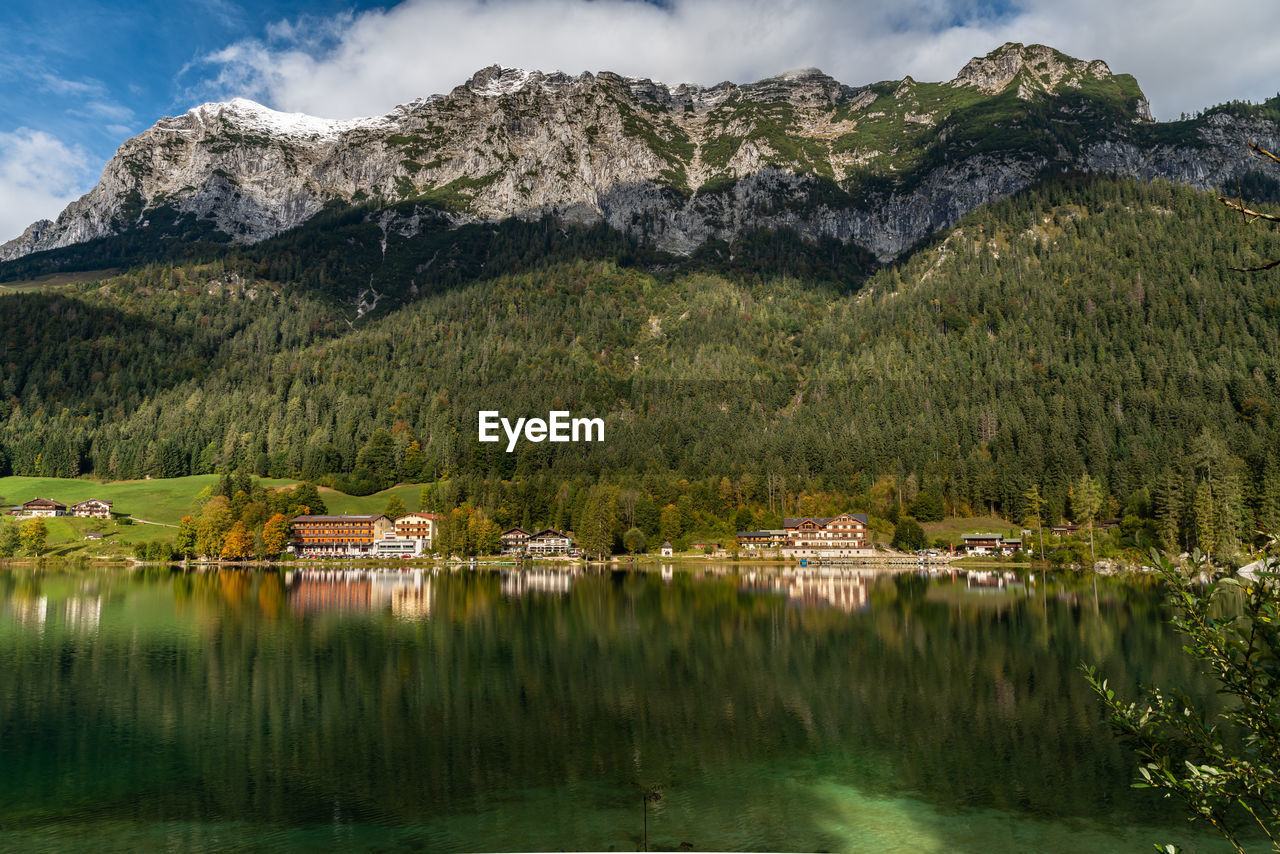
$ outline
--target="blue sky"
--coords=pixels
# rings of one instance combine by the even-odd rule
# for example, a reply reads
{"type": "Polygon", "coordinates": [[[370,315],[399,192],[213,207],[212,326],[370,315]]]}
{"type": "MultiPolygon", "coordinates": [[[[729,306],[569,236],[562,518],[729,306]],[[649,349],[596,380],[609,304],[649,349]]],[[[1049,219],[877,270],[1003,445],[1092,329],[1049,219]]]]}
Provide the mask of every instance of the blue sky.
{"type": "Polygon", "coordinates": [[[1135,74],[1160,119],[1236,97],[1261,101],[1280,90],[1280,3],[1275,0],[910,0],[543,0],[404,0],[398,3],[200,0],[114,4],[84,0],[44,3],[8,0],[0,11],[0,242],[40,217],[54,217],[67,202],[90,188],[117,146],[164,115],[178,114],[204,101],[244,96],[280,109],[338,118],[381,113],[406,100],[448,90],[487,64],[579,72],[606,69],[673,82],[749,81],[795,67],[817,66],[850,85],[910,75],[922,80],[949,79],[970,58],[1009,40],[1047,43],[1084,59],[1103,58],[1115,71],[1135,74]]]}

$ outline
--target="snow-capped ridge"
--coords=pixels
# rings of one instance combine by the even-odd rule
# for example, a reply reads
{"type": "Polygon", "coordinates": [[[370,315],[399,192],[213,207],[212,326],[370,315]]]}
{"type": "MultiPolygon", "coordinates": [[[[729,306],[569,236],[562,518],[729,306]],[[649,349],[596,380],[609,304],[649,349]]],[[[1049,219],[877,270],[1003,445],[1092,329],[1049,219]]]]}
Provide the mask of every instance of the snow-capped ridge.
{"type": "Polygon", "coordinates": [[[225,102],[208,102],[190,110],[188,114],[206,126],[214,120],[229,121],[242,128],[259,131],[268,135],[316,140],[333,140],[352,130],[359,128],[378,128],[389,124],[387,117],[362,117],[343,120],[322,118],[302,113],[277,111],[250,99],[238,97],[225,102]]]}

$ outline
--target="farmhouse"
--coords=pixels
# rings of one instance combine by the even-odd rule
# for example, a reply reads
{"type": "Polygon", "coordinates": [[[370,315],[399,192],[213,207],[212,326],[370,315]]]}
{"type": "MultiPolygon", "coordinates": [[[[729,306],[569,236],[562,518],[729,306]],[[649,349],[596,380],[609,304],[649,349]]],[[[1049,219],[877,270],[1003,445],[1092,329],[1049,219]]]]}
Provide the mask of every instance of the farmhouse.
{"type": "Polygon", "coordinates": [[[374,554],[376,541],[395,530],[392,521],[383,514],[363,515],[310,515],[296,517],[292,522],[292,544],[296,554],[312,557],[339,556],[368,556],[374,554]]]}
{"type": "Polygon", "coordinates": [[[24,503],[21,510],[21,515],[31,517],[54,517],[67,515],[67,506],[63,503],[48,499],[38,497],[24,503]]]}
{"type": "Polygon", "coordinates": [[[846,513],[836,517],[810,517],[784,518],[786,542],[782,552],[789,557],[841,558],[846,557],[864,557],[873,555],[868,538],[868,519],[866,515],[846,513]]]}
{"type": "Polygon", "coordinates": [[[97,499],[89,499],[71,506],[70,515],[77,517],[105,519],[110,519],[113,503],[109,501],[97,499]]]}

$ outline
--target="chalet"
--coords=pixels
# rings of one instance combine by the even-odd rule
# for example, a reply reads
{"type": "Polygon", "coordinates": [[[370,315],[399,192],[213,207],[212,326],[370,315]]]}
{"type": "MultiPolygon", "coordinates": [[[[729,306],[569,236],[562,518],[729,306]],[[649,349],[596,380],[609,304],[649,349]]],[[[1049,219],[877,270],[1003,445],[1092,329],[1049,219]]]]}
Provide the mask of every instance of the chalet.
{"type": "Polygon", "coordinates": [[[786,531],[782,529],[772,529],[774,530],[744,531],[737,532],[736,541],[739,547],[753,550],[781,548],[786,544],[786,531]]]}
{"type": "Polygon", "coordinates": [[[366,556],[374,554],[376,541],[395,529],[392,521],[383,514],[364,515],[309,515],[296,517],[292,522],[292,544],[296,554],[312,557],[337,556],[366,556]]]}
{"type": "Polygon", "coordinates": [[[784,554],[790,557],[840,558],[847,557],[865,557],[873,554],[869,541],[869,523],[866,515],[845,513],[835,517],[804,517],[784,519],[786,542],[783,548],[784,554]]]}
{"type": "Polygon", "coordinates": [[[1066,536],[1076,534],[1079,530],[1079,526],[1074,524],[1065,524],[1059,525],[1051,526],[1050,531],[1057,536],[1066,536]]]}
{"type": "Polygon", "coordinates": [[[71,506],[70,511],[70,516],[87,518],[110,519],[113,503],[109,501],[97,499],[89,499],[71,506]]]}
{"type": "Polygon", "coordinates": [[[23,504],[21,515],[32,517],[54,517],[67,515],[67,506],[60,502],[43,498],[35,498],[23,504]]]}
{"type": "Polygon", "coordinates": [[[1009,556],[1021,550],[1024,542],[1020,539],[1007,538],[995,533],[974,533],[963,535],[964,544],[963,549],[967,555],[1000,555],[1009,556]]]}
{"type": "Polygon", "coordinates": [[[662,544],[660,552],[661,556],[666,557],[674,556],[674,546],[668,541],[662,544]]]}
{"type": "Polygon", "coordinates": [[[394,521],[394,530],[397,537],[421,541],[422,545],[418,552],[420,555],[423,549],[430,549],[436,537],[440,515],[433,513],[416,512],[404,515],[394,521]]]}
{"type": "Polygon", "coordinates": [[[716,551],[720,550],[720,543],[716,542],[694,542],[690,544],[690,548],[696,551],[705,551],[709,549],[716,551]]]}
{"type": "Polygon", "coordinates": [[[526,543],[531,536],[529,532],[517,527],[506,530],[501,535],[501,553],[505,555],[521,555],[525,553],[526,543]]]}
{"type": "Polygon", "coordinates": [[[568,556],[573,547],[572,538],[568,535],[548,528],[528,537],[525,543],[525,549],[531,556],[568,556]]]}
{"type": "Polygon", "coordinates": [[[381,558],[417,558],[422,556],[425,546],[430,541],[425,538],[417,537],[399,536],[396,531],[389,531],[374,543],[373,556],[381,558]]]}

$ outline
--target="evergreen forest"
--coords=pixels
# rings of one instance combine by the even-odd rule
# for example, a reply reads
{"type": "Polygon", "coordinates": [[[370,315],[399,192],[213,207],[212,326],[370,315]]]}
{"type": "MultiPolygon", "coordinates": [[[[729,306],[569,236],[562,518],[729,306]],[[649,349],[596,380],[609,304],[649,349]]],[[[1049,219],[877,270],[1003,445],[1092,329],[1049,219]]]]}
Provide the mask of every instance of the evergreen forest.
{"type": "MultiPolygon", "coordinates": [[[[1232,271],[1280,254],[1275,233],[1244,225],[1209,194],[1163,183],[1064,175],[970,215],[894,264],[878,266],[862,251],[833,242],[811,246],[786,233],[760,232],[680,258],[661,255],[605,228],[572,228],[549,220],[427,230],[392,241],[360,211],[332,211],[313,224],[250,248],[193,243],[182,258],[165,246],[139,256],[136,235],[122,266],[71,285],[21,288],[2,297],[0,333],[0,474],[127,479],[221,472],[300,479],[363,495],[403,482],[423,483],[424,509],[477,511],[498,525],[597,527],[599,550],[622,549],[624,533],[638,528],[651,544],[672,532],[775,527],[783,515],[867,511],[881,519],[996,514],[1019,526],[1033,513],[1045,523],[1081,519],[1074,488],[1086,474],[1102,488],[1096,518],[1121,520],[1130,545],[1234,553],[1280,522],[1280,276],[1232,271]],[[478,443],[477,410],[496,409],[514,420],[563,409],[606,420],[605,441],[591,444],[478,443]]],[[[81,249],[75,266],[112,267],[111,247],[81,249]]],[[[0,267],[3,280],[41,271],[35,257],[0,267]]]]}

